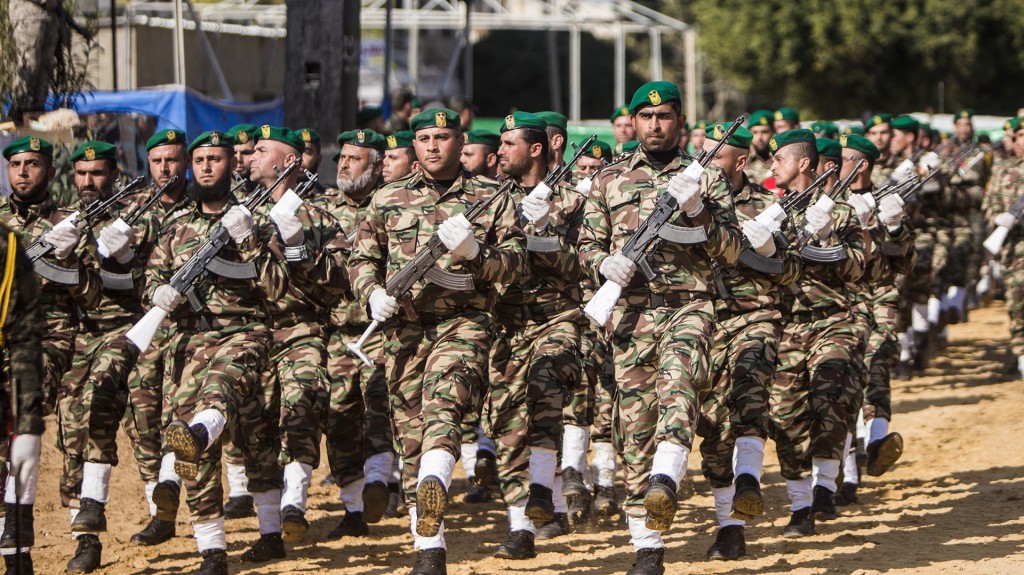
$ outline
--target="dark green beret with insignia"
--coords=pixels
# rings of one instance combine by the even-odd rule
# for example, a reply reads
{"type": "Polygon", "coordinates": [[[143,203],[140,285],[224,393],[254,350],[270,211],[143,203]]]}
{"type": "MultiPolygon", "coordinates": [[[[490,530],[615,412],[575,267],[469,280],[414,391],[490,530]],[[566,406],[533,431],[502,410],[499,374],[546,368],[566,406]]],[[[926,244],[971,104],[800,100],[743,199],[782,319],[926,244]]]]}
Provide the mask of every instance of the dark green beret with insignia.
{"type": "Polygon", "coordinates": [[[85,143],[78,147],[70,157],[70,161],[74,162],[81,161],[108,160],[116,160],[117,146],[106,142],[93,140],[85,143]]]}
{"type": "Polygon", "coordinates": [[[863,135],[865,132],[864,126],[859,123],[850,123],[843,132],[844,135],[848,135],[853,134],[863,135]]]}
{"type": "Polygon", "coordinates": [[[771,127],[772,123],[773,115],[771,111],[762,109],[752,112],[748,121],[747,128],[750,128],[754,126],[766,126],[771,127]]]}
{"type": "Polygon", "coordinates": [[[708,122],[704,120],[698,120],[693,123],[693,129],[698,130],[702,130],[706,131],[709,126],[708,122]]]}
{"type": "Polygon", "coordinates": [[[615,109],[611,115],[610,120],[611,123],[614,123],[617,118],[630,115],[630,111],[628,106],[620,106],[615,109]]]}
{"type": "Polygon", "coordinates": [[[774,112],[774,120],[779,121],[788,121],[794,123],[799,124],[800,120],[799,112],[794,107],[782,107],[774,112]]]}
{"type": "Polygon", "coordinates": [[[918,124],[918,129],[922,131],[932,132],[931,131],[931,127],[930,123],[926,122],[919,121],[918,124]]]}
{"type": "Polygon", "coordinates": [[[412,118],[410,122],[411,130],[414,132],[424,129],[433,128],[447,128],[457,130],[461,129],[461,120],[459,115],[453,110],[446,108],[432,108],[423,111],[412,118]]]}
{"type": "Polygon", "coordinates": [[[548,124],[546,120],[538,115],[526,112],[519,111],[506,116],[503,124],[500,130],[502,134],[509,130],[518,129],[531,129],[546,130],[548,124]]]}
{"type": "Polygon", "coordinates": [[[672,102],[681,103],[681,97],[679,89],[675,84],[665,81],[654,81],[643,85],[635,92],[628,107],[631,114],[635,114],[640,109],[647,106],[658,106],[663,104],[672,102]]]}
{"type": "Polygon", "coordinates": [[[196,148],[203,147],[217,147],[232,148],[235,144],[235,138],[225,132],[213,130],[209,131],[203,133],[192,141],[187,150],[190,155],[196,148]]]}
{"type": "Polygon", "coordinates": [[[1024,117],[1018,117],[1007,120],[1004,127],[1005,131],[1009,133],[1013,133],[1021,129],[1022,125],[1024,125],[1024,117]]]}
{"type": "Polygon", "coordinates": [[[583,156],[599,159],[603,159],[607,160],[611,158],[612,153],[612,149],[607,143],[600,140],[595,140],[592,145],[583,151],[583,156]]]}
{"type": "Polygon", "coordinates": [[[622,143],[618,143],[614,146],[613,151],[615,155],[632,152],[638,149],[640,144],[638,140],[632,140],[622,143]]]}
{"type": "Polygon", "coordinates": [[[257,127],[251,124],[238,124],[227,130],[226,134],[233,137],[237,144],[244,144],[255,138],[257,127]]]}
{"type": "Polygon", "coordinates": [[[464,133],[464,144],[474,144],[485,145],[496,149],[500,147],[500,135],[484,130],[472,130],[464,133]]]}
{"type": "Polygon", "coordinates": [[[276,127],[265,124],[257,128],[256,140],[268,140],[280,142],[290,146],[300,153],[304,151],[305,146],[303,141],[299,135],[290,129],[283,127],[276,127]]]}
{"type": "Polygon", "coordinates": [[[792,144],[803,142],[814,144],[816,140],[814,133],[807,129],[798,129],[800,128],[782,132],[773,136],[769,141],[769,148],[773,153],[786,146],[792,144]]]}
{"type": "Polygon", "coordinates": [[[892,128],[895,129],[907,132],[912,132],[916,133],[919,127],[919,122],[911,116],[907,115],[902,115],[893,119],[891,123],[892,128]]]}
{"type": "Polygon", "coordinates": [[[551,111],[543,111],[535,113],[535,114],[547,122],[548,126],[552,126],[560,129],[564,132],[567,131],[568,121],[567,117],[560,113],[551,111]]]}
{"type": "Polygon", "coordinates": [[[869,140],[866,137],[858,135],[845,135],[840,137],[839,144],[844,148],[848,148],[862,153],[868,156],[872,161],[876,161],[880,157],[880,153],[877,147],[869,140]]]}
{"type": "Polygon", "coordinates": [[[872,127],[877,126],[888,123],[891,125],[892,119],[893,118],[892,114],[883,113],[879,113],[874,115],[870,118],[866,127],[868,130],[872,127]]]}
{"type": "Polygon", "coordinates": [[[405,130],[386,136],[386,149],[391,150],[402,148],[408,148],[413,146],[414,133],[410,130],[405,130]]]}
{"type": "Polygon", "coordinates": [[[811,124],[810,129],[814,132],[816,136],[833,139],[838,136],[839,130],[837,125],[831,122],[823,121],[817,121],[811,124]]]}
{"type": "Polygon", "coordinates": [[[954,116],[954,121],[961,119],[968,119],[972,118],[975,114],[975,110],[970,108],[964,108],[957,111],[954,116]]]}
{"type": "Polygon", "coordinates": [[[319,145],[321,142],[321,138],[319,134],[314,130],[310,128],[304,128],[299,130],[296,130],[296,132],[300,137],[302,141],[319,145]]]}
{"type": "MultiPolygon", "coordinates": [[[[753,134],[746,128],[740,125],[735,132],[727,141],[727,145],[738,147],[744,149],[748,149],[752,142],[753,134]]],[[[705,129],[706,137],[716,141],[721,141],[725,134],[731,127],[734,124],[731,122],[726,124],[715,124],[705,129]]]]}
{"type": "Polygon", "coordinates": [[[12,142],[3,149],[2,154],[5,159],[9,160],[13,155],[28,152],[38,153],[53,158],[53,146],[47,141],[34,136],[24,136],[12,142]]]}
{"type": "Polygon", "coordinates": [[[362,124],[383,116],[383,111],[381,107],[377,106],[365,106],[358,111],[357,116],[357,121],[362,124]]]}
{"type": "Polygon", "coordinates": [[[688,135],[691,129],[690,124],[689,122],[684,121],[682,124],[682,129],[685,135],[688,135]]]}
{"type": "Polygon", "coordinates": [[[833,139],[824,137],[821,137],[816,140],[816,146],[819,156],[834,158],[838,159],[842,157],[842,147],[839,142],[833,139]]]}
{"type": "Polygon", "coordinates": [[[337,140],[339,145],[349,144],[354,146],[370,148],[383,152],[386,145],[386,141],[384,136],[371,129],[359,129],[357,130],[351,130],[341,133],[337,140]]]}
{"type": "Polygon", "coordinates": [[[153,135],[146,143],[146,149],[148,153],[152,148],[164,145],[187,145],[185,132],[178,130],[161,130],[153,135]]]}

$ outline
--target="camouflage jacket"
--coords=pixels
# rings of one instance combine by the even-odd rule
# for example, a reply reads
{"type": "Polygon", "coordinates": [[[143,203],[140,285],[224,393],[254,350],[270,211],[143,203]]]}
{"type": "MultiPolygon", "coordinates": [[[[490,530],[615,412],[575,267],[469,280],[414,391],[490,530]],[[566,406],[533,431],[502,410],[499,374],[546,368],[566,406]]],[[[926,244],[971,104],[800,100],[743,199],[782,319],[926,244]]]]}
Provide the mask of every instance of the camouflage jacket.
{"type": "MultiPolygon", "coordinates": [[[[730,192],[720,169],[711,167],[704,170],[700,182],[705,208],[692,220],[679,209],[669,224],[685,227],[703,227],[708,239],[700,244],[685,245],[664,241],[656,242],[648,251],[648,260],[657,277],[649,281],[639,269],[623,293],[624,298],[685,292],[715,295],[711,256],[728,265],[735,263],[740,251],[741,237],[730,192]]],[[[679,156],[659,171],[647,158],[645,153],[637,152],[602,170],[595,179],[593,187],[587,200],[578,249],[583,270],[593,282],[604,283],[599,270],[604,259],[620,251],[644,219],[651,214],[660,195],[667,192],[667,186],[672,177],[686,168],[692,160],[679,156]]]]}
{"type": "MultiPolygon", "coordinates": [[[[374,194],[364,220],[360,223],[350,263],[353,289],[364,307],[374,289],[381,287],[425,247],[440,223],[465,211],[475,202],[484,200],[498,189],[497,183],[462,171],[448,190],[439,193],[420,171],[382,187],[374,194]]],[[[524,275],[526,256],[522,230],[515,224],[514,203],[507,196],[497,200],[473,225],[474,233],[480,244],[480,251],[472,261],[457,260],[448,252],[435,265],[448,273],[472,276],[474,289],[466,291],[445,288],[423,278],[412,287],[409,302],[416,313],[430,313],[445,317],[466,308],[490,312],[496,298],[498,285],[518,283],[524,275]]]]}
{"type": "MultiPolygon", "coordinates": [[[[373,194],[369,194],[361,200],[353,198],[334,188],[328,188],[321,194],[315,195],[309,200],[313,205],[330,213],[339,227],[339,235],[344,238],[344,245],[339,256],[343,265],[349,266],[353,246],[360,223],[365,220],[373,194]]],[[[345,288],[338,303],[331,308],[329,324],[339,328],[345,326],[356,328],[367,325],[370,321],[367,311],[351,288],[351,284],[347,282],[345,288]]]]}
{"type": "MultiPolygon", "coordinates": [[[[7,306],[5,322],[2,327],[4,342],[5,382],[8,386],[4,395],[12,403],[2,407],[14,433],[42,435],[44,429],[43,414],[41,341],[43,334],[44,326],[41,320],[40,291],[39,282],[21,246],[16,251],[9,301],[7,306]]],[[[7,263],[8,235],[11,229],[0,224],[0,275],[3,275],[7,263]]]]}
{"type": "Polygon", "coordinates": [[[1024,159],[1013,156],[998,161],[993,165],[992,174],[988,182],[986,191],[982,205],[982,212],[987,223],[991,226],[991,220],[997,215],[1005,211],[1002,207],[1001,189],[1008,185],[1012,185],[1013,171],[1020,168],[1024,159]],[[1008,177],[1012,179],[1008,183],[1001,180],[1008,177]]]}
{"type": "Polygon", "coordinates": [[[763,159],[752,151],[748,156],[747,164],[743,170],[748,179],[755,184],[762,185],[765,180],[771,176],[771,158],[763,159]]]}
{"type": "MultiPolygon", "coordinates": [[[[861,228],[869,242],[865,242],[868,256],[864,272],[859,283],[867,287],[888,286],[896,286],[898,275],[908,273],[913,269],[917,255],[915,249],[916,234],[907,216],[895,236],[878,219],[876,211],[871,217],[866,228],[861,228]]],[[[846,197],[853,193],[867,193],[873,189],[869,188],[861,190],[847,190],[846,197]]]]}
{"type": "MultiPolygon", "coordinates": [[[[998,179],[994,179],[992,184],[987,193],[986,211],[985,216],[989,223],[997,215],[1004,212],[1008,212],[1013,205],[1024,193],[1024,159],[1017,159],[1017,161],[1001,170],[998,179]]],[[[1019,221],[1010,231],[1004,244],[1003,251],[1004,256],[1016,260],[1024,257],[1024,226],[1019,221]]]]}
{"type": "Polygon", "coordinates": [[[889,156],[883,161],[875,162],[872,169],[871,178],[872,185],[877,188],[883,186],[887,181],[897,166],[902,162],[904,158],[895,156],[889,156]]]}

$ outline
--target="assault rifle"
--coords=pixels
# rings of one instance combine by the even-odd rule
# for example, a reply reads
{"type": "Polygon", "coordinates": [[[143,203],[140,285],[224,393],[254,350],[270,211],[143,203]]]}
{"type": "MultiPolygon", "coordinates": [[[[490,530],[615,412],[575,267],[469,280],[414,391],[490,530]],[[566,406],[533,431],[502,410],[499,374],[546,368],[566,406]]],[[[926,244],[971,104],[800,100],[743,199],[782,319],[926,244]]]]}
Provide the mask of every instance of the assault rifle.
{"type": "MultiPolygon", "coordinates": [[[[993,231],[983,243],[984,248],[994,256],[998,256],[1011,228],[1000,225],[993,231]]],[[[1017,225],[1021,222],[1021,218],[1024,213],[1024,195],[1020,195],[1007,211],[1015,217],[1017,225]]]]}

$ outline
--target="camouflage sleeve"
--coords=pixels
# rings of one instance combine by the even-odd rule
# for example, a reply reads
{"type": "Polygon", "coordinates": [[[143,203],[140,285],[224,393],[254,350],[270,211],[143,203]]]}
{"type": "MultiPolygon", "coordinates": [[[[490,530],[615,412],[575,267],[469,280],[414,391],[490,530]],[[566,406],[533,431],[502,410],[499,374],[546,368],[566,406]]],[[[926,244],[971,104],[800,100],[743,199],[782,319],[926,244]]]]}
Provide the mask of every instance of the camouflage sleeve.
{"type": "MultiPolygon", "coordinates": [[[[794,243],[787,242],[786,237],[795,237],[795,232],[791,229],[774,235],[777,251],[776,256],[781,258],[783,263],[783,269],[782,273],[772,277],[773,281],[780,286],[788,286],[799,280],[803,273],[803,261],[794,243]]],[[[794,225],[791,218],[787,218],[785,225],[791,228],[794,225]]]]}
{"type": "Polygon", "coordinates": [[[724,178],[724,172],[716,168],[704,169],[701,178],[701,190],[704,198],[705,208],[697,217],[692,219],[694,223],[704,226],[709,239],[705,245],[708,254],[729,265],[733,265],[738,259],[742,245],[742,237],[732,200],[732,195],[724,178]]]}
{"type": "Polygon", "coordinates": [[[147,304],[151,304],[153,294],[160,285],[167,284],[174,273],[172,252],[174,239],[177,234],[177,224],[172,223],[160,230],[153,243],[146,264],[144,300],[147,304]]]}
{"type": "Polygon", "coordinates": [[[514,201],[506,194],[494,204],[489,213],[491,225],[487,227],[479,225],[474,225],[476,235],[481,244],[478,256],[466,264],[476,278],[493,284],[509,284],[519,282],[525,273],[527,256],[525,248],[525,239],[522,229],[516,224],[514,201]]]}
{"type": "Polygon", "coordinates": [[[615,177],[611,171],[603,170],[595,179],[589,195],[584,205],[578,236],[577,251],[582,272],[594,283],[599,284],[604,280],[599,271],[602,263],[610,254],[611,244],[611,218],[606,199],[607,195],[607,186],[615,177]]]}
{"type": "Polygon", "coordinates": [[[862,233],[862,229],[851,207],[845,203],[837,203],[835,208],[834,225],[834,232],[827,242],[827,247],[844,244],[847,248],[847,258],[841,263],[835,266],[836,274],[847,283],[856,283],[864,273],[869,259],[862,233]]]}
{"type": "Polygon", "coordinates": [[[305,225],[306,243],[309,259],[299,264],[289,264],[288,269],[289,282],[295,287],[319,301],[334,300],[341,297],[349,289],[349,280],[343,257],[344,251],[349,249],[349,244],[336,219],[324,210],[310,204],[306,204],[302,218],[305,225]]]}
{"type": "Polygon", "coordinates": [[[87,226],[80,236],[78,245],[71,255],[58,263],[64,267],[79,268],[79,283],[74,286],[69,286],[72,295],[77,303],[85,310],[95,309],[100,304],[102,293],[102,283],[99,272],[99,263],[92,250],[95,249],[96,239],[87,226]]]}
{"type": "Polygon", "coordinates": [[[586,198],[568,187],[559,185],[558,195],[553,206],[555,212],[547,226],[542,230],[537,230],[533,223],[527,223],[524,227],[530,272],[556,276],[572,283],[579,281],[581,270],[576,247],[582,222],[586,198]],[[549,251],[545,248],[534,247],[534,244],[542,244],[544,238],[553,238],[559,242],[561,250],[549,251]],[[533,238],[541,238],[540,242],[533,238]]]}
{"type": "Polygon", "coordinates": [[[349,260],[350,267],[349,271],[352,290],[364,308],[367,304],[369,296],[376,287],[384,287],[388,240],[387,231],[375,198],[369,205],[365,217],[359,225],[349,260]]]}
{"type": "MultiPolygon", "coordinates": [[[[44,428],[42,402],[42,359],[40,342],[43,326],[38,307],[38,297],[39,285],[30,263],[19,245],[16,254],[14,276],[5,324],[3,330],[6,348],[5,358],[8,363],[8,371],[12,387],[10,391],[16,401],[14,423],[16,433],[42,435],[44,428]]],[[[0,247],[0,270],[5,268],[7,249],[7,236],[4,232],[0,247]]]]}
{"type": "Polygon", "coordinates": [[[257,285],[268,300],[275,301],[281,299],[287,292],[289,276],[293,265],[300,274],[308,268],[305,262],[294,264],[276,256],[269,243],[279,241],[275,228],[270,224],[273,231],[266,239],[267,234],[259,233],[255,223],[253,232],[239,243],[233,240],[229,242],[236,244],[240,262],[252,262],[257,270],[257,285]]]}

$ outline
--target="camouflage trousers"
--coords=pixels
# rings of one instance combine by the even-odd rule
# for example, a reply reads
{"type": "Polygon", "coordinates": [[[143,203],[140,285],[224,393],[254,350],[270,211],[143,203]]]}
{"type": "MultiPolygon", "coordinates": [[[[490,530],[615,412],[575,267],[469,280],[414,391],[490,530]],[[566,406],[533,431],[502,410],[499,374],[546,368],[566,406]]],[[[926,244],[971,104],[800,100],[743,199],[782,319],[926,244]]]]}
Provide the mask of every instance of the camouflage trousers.
{"type": "Polygon", "coordinates": [[[75,352],[75,331],[69,328],[55,329],[53,325],[48,323],[47,330],[41,342],[42,354],[42,375],[43,411],[44,415],[57,413],[57,405],[62,379],[71,366],[75,352]]]}
{"type": "Polygon", "coordinates": [[[709,388],[709,357],[714,328],[714,309],[712,301],[697,299],[677,308],[616,307],[611,318],[611,342],[617,386],[616,404],[614,414],[615,446],[622,460],[627,493],[625,508],[628,515],[639,516],[644,515],[643,502],[654,454],[659,443],[670,442],[690,449],[700,410],[699,396],[709,388]]]}
{"type": "Polygon", "coordinates": [[[376,364],[369,367],[346,348],[347,343],[358,340],[366,326],[332,330],[327,345],[328,358],[327,372],[330,383],[329,397],[322,423],[326,440],[327,455],[332,475],[339,486],[344,486],[362,477],[365,458],[376,454],[394,451],[386,375],[383,337],[378,333],[367,340],[362,349],[376,364]]]}
{"type": "Polygon", "coordinates": [[[132,445],[142,480],[146,482],[153,482],[158,480],[161,458],[161,425],[162,397],[166,350],[173,332],[172,327],[164,326],[159,329],[151,346],[139,355],[128,382],[128,405],[122,423],[124,430],[132,445]]]}
{"type": "Polygon", "coordinates": [[[1010,322],[1010,347],[1013,355],[1019,357],[1024,355],[1024,258],[1014,258],[1003,269],[1003,282],[1007,303],[1010,322]]]}
{"type": "Polygon", "coordinates": [[[704,438],[700,446],[703,473],[714,488],[727,487],[733,483],[733,448],[738,437],[753,437],[768,438],[769,390],[777,359],[781,327],[781,315],[773,310],[757,310],[725,318],[719,317],[710,354],[710,373],[711,389],[703,399],[697,433],[704,438]]]}
{"type": "Polygon", "coordinates": [[[137,355],[137,348],[123,336],[130,326],[125,326],[121,329],[105,333],[93,332],[79,333],[75,339],[75,353],[71,368],[62,381],[58,402],[58,447],[65,458],[60,484],[61,499],[64,506],[75,505],[81,493],[83,465],[87,462],[118,465],[116,435],[126,407],[128,392],[128,380],[137,355]]]}
{"type": "MultiPolygon", "coordinates": [[[[165,426],[177,418],[189,422],[196,413],[208,409],[215,409],[226,415],[227,423],[226,430],[232,441],[246,448],[246,437],[239,423],[238,414],[254,401],[260,390],[261,376],[266,368],[270,345],[269,331],[261,324],[251,323],[246,325],[205,332],[176,331],[167,348],[163,400],[163,419],[165,426]]],[[[223,515],[223,496],[221,454],[222,436],[201,454],[195,480],[182,479],[192,521],[215,519],[223,515]]]]}
{"type": "Polygon", "coordinates": [[[872,301],[873,325],[867,344],[864,362],[867,369],[867,381],[863,411],[865,420],[870,420],[876,417],[891,420],[891,371],[899,364],[900,346],[897,334],[897,325],[900,301],[900,295],[894,285],[877,287],[872,301]]]}
{"type": "Polygon", "coordinates": [[[529,465],[531,448],[544,448],[556,451],[561,447],[564,399],[567,390],[580,380],[579,329],[579,309],[575,306],[571,311],[554,314],[550,317],[528,320],[519,314],[500,314],[495,322],[497,332],[490,356],[489,385],[483,411],[484,432],[495,441],[500,490],[506,505],[512,506],[526,499],[529,489],[529,465]]]}
{"type": "Polygon", "coordinates": [[[462,419],[474,409],[485,386],[488,353],[492,342],[492,336],[489,316],[476,310],[466,310],[458,316],[432,323],[406,321],[386,334],[387,338],[386,348],[393,359],[387,363],[387,373],[396,442],[402,462],[402,480],[406,503],[414,506],[420,457],[423,453],[435,449],[444,449],[457,460],[461,454],[462,419]]]}
{"type": "Polygon", "coordinates": [[[977,278],[979,263],[979,256],[976,252],[972,229],[968,222],[958,224],[952,231],[952,239],[949,250],[949,260],[943,270],[942,278],[944,287],[953,286],[965,286],[970,281],[977,278]]]}
{"type": "Polygon", "coordinates": [[[586,321],[581,331],[580,343],[580,352],[582,363],[582,378],[592,398],[591,415],[592,420],[591,435],[592,442],[611,443],[613,434],[613,416],[615,391],[614,368],[611,361],[609,341],[605,333],[594,326],[592,322],[586,321]]]}
{"type": "Polygon", "coordinates": [[[861,347],[863,339],[849,311],[838,310],[831,314],[823,314],[804,321],[789,321],[785,326],[779,349],[779,358],[771,391],[770,414],[770,433],[775,442],[783,478],[795,480],[806,477],[811,468],[812,458],[841,459],[849,423],[860,407],[864,390],[859,381],[855,355],[861,347]]]}

